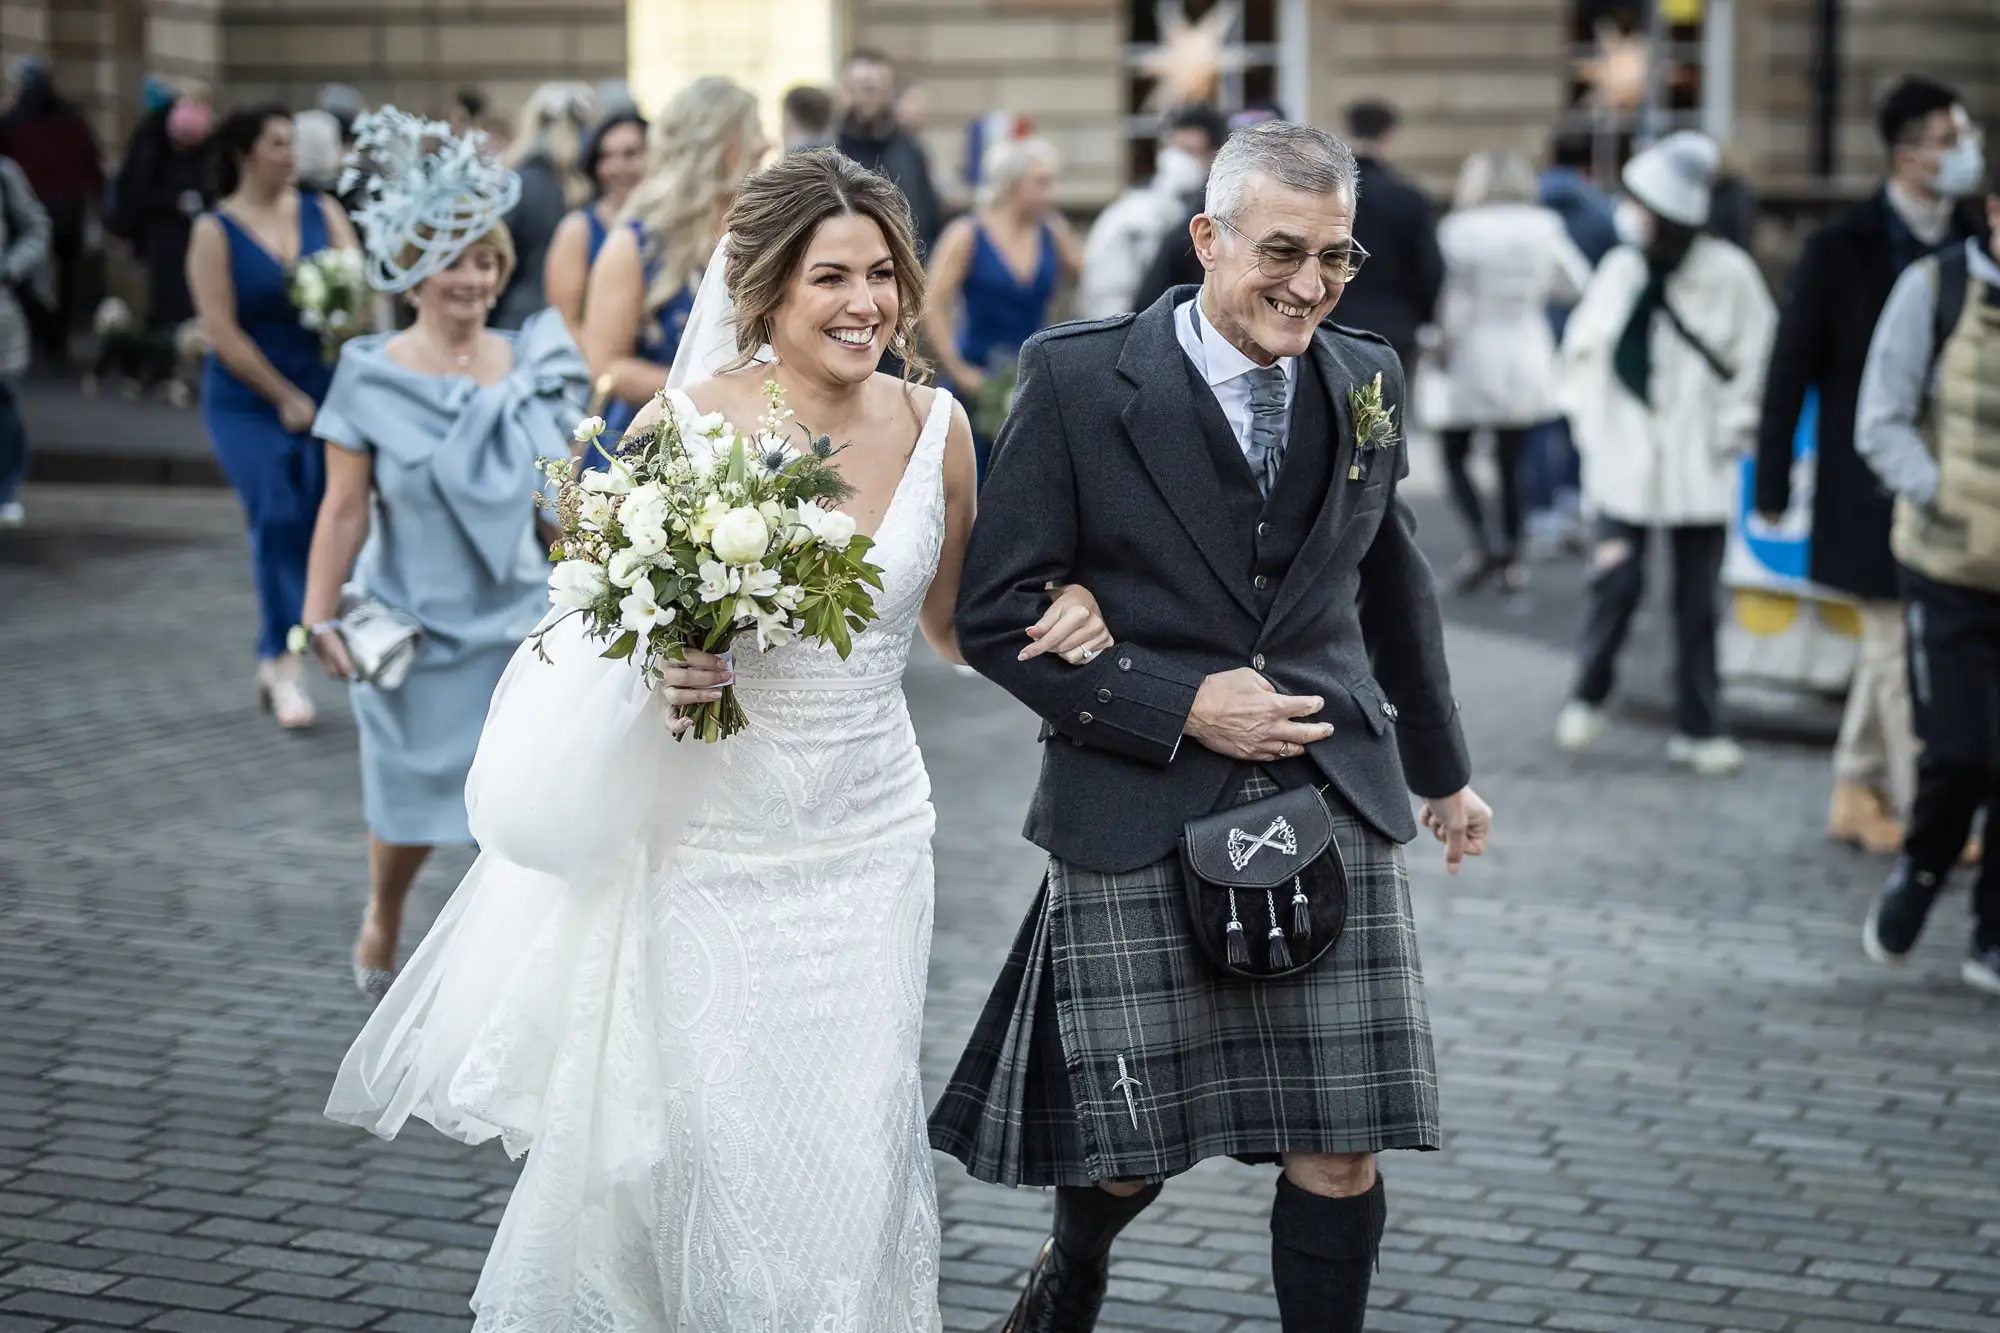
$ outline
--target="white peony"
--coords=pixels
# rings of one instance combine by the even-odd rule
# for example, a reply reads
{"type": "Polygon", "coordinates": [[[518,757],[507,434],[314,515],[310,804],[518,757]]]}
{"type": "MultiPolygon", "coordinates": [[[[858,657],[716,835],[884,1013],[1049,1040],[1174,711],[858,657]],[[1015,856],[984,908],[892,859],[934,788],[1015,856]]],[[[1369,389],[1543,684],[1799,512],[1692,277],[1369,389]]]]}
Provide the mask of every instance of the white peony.
{"type": "Polygon", "coordinates": [[[855,536],[857,528],[856,522],[852,516],[838,510],[827,510],[825,514],[822,528],[818,535],[820,540],[833,550],[844,551],[855,536]]]}
{"type": "Polygon", "coordinates": [[[606,574],[611,585],[623,589],[633,589],[650,571],[653,565],[650,557],[632,548],[617,552],[611,559],[606,574]]]}
{"type": "Polygon", "coordinates": [[[635,632],[642,636],[649,634],[655,628],[671,624],[674,618],[674,608],[660,604],[649,581],[640,581],[620,603],[620,624],[623,629],[635,632]]]}
{"type": "Polygon", "coordinates": [[[770,529],[763,515],[755,508],[744,506],[729,511],[716,523],[710,536],[710,543],[719,559],[731,565],[748,565],[760,561],[766,553],[770,540],[770,529]]]}
{"type": "Polygon", "coordinates": [[[555,565],[549,577],[551,599],[555,605],[567,609],[585,609],[596,603],[610,588],[605,569],[594,562],[582,560],[565,560],[555,565]]]}
{"type": "Polygon", "coordinates": [[[719,562],[704,562],[699,566],[698,573],[701,581],[698,587],[698,594],[702,603],[716,603],[736,593],[739,582],[737,573],[719,562]]]}

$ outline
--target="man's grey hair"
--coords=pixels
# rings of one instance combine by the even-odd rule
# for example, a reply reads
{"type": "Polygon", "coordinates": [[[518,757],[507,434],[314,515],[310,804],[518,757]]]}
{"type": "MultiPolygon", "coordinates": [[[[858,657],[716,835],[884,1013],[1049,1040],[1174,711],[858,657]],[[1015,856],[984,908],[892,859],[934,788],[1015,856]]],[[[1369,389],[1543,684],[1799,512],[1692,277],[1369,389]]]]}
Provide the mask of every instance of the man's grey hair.
{"type": "Polygon", "coordinates": [[[1247,127],[1231,135],[1216,155],[1208,176],[1203,209],[1208,216],[1230,223],[1238,214],[1246,181],[1252,174],[1262,174],[1281,186],[1317,195],[1342,195],[1352,203],[1358,195],[1358,169],[1353,152],[1338,137],[1308,125],[1274,120],[1247,127]]]}

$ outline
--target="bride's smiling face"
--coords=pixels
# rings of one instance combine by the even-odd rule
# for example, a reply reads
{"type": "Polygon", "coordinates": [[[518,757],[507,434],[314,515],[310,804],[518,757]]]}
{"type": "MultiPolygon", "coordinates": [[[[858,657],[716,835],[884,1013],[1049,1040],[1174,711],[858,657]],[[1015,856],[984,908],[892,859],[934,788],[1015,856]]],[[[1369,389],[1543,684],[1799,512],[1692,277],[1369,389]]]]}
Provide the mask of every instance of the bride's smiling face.
{"type": "Polygon", "coordinates": [[[840,383],[860,383],[874,373],[898,321],[899,298],[894,261],[882,230],[873,219],[859,214],[830,217],[819,225],[788,288],[785,299],[770,317],[772,346],[780,360],[804,372],[817,373],[840,383]]]}

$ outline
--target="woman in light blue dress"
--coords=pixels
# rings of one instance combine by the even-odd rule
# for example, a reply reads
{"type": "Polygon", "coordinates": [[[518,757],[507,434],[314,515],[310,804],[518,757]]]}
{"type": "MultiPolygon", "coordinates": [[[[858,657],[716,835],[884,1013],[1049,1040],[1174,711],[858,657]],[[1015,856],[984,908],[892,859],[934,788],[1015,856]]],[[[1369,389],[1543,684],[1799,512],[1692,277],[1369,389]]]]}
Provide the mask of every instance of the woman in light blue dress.
{"type": "MultiPolygon", "coordinates": [[[[537,508],[542,459],[568,459],[568,439],[588,397],[584,364],[559,315],[549,310],[530,317],[518,332],[489,330],[485,319],[515,260],[511,241],[496,212],[490,226],[476,229],[427,265],[432,271],[406,287],[417,316],[408,331],[357,338],[346,345],[313,432],[327,442],[327,484],[308,569],[304,612],[314,650],[331,677],[349,680],[360,740],[364,810],[370,833],[371,900],[353,959],[357,986],[377,1000],[392,978],[404,899],[433,845],[471,843],[463,792],[491,695],[516,646],[547,610],[547,554],[537,508]],[[421,625],[425,636],[411,671],[394,690],[359,681],[337,618],[343,585],[349,583],[421,625]]],[[[379,260],[384,243],[370,235],[369,254],[379,260]]]]}

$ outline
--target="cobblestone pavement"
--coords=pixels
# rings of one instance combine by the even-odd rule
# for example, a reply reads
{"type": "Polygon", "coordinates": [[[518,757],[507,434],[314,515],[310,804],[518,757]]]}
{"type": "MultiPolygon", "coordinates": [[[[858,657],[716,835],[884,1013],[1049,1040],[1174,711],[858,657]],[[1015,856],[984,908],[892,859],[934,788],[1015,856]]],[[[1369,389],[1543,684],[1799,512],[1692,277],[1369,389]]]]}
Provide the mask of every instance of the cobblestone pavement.
{"type": "MultiPolygon", "coordinates": [[[[1880,972],[1861,959],[1856,927],[1882,866],[1821,843],[1822,754],[1760,747],[1739,779],[1706,784],[1663,771],[1657,735],[1628,728],[1585,763],[1564,762],[1545,739],[1567,664],[1534,640],[1466,628],[1452,642],[1483,789],[1500,811],[1499,845],[1463,879],[1447,880],[1427,846],[1412,861],[1440,1052],[1448,1150],[1386,1162],[1393,1218],[1371,1330],[1410,1333],[1507,1329],[1852,1331],[2000,1329],[2000,1008],[1956,984],[1963,897],[1948,899],[1910,969],[1880,972]]],[[[322,1121],[327,1079],[363,1014],[343,973],[364,882],[352,726],[339,710],[311,736],[283,736],[249,706],[250,597],[237,518],[226,494],[45,488],[29,495],[38,533],[0,540],[0,1333],[146,1328],[183,1333],[273,1333],[299,1329],[456,1330],[513,1173],[498,1149],[466,1150],[419,1126],[389,1145],[322,1121]]],[[[991,688],[922,660],[908,682],[940,806],[938,927],[924,1064],[933,1088],[948,1070],[1036,880],[1037,858],[1015,835],[1036,756],[1028,717],[991,688]]],[[[1264,1224],[1272,1173],[1215,1162],[1174,1183],[1120,1245],[1106,1330],[1275,1331],[1264,1224]]],[[[1004,1308],[1044,1224],[1046,1198],[976,1185],[942,1161],[947,1326],[979,1330],[1004,1308]]],[[[425,873],[413,931],[441,904],[468,859],[454,853],[425,873]]]]}

